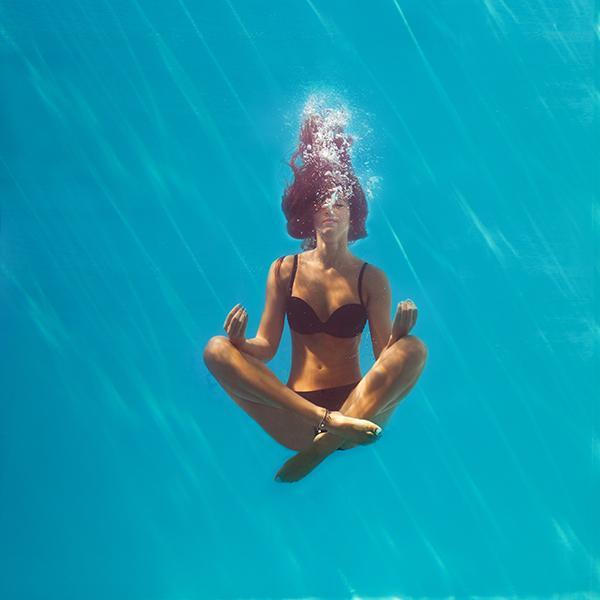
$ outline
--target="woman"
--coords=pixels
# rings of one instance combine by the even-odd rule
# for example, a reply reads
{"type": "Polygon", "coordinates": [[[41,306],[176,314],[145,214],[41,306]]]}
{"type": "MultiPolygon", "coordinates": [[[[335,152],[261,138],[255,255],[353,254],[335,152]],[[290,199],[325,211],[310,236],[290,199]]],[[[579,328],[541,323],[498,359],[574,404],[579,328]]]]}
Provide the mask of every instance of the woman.
{"type": "Polygon", "coordinates": [[[284,193],[282,205],[291,237],[304,240],[302,253],[278,258],[271,265],[268,273],[265,306],[256,337],[246,340],[247,310],[238,303],[227,315],[224,325],[227,336],[216,336],[210,339],[204,350],[204,363],[229,395],[279,443],[298,452],[277,472],[276,481],[292,482],[302,478],[336,449],[344,450],[376,441],[394,409],[415,384],[425,364],[427,351],[423,342],[409,333],[417,318],[417,307],[409,300],[398,304],[393,324],[390,318],[391,299],[388,279],[382,270],[349,253],[348,244],[366,236],[365,224],[367,209],[364,193],[352,169],[349,151],[352,139],[344,134],[338,112],[308,115],[302,126],[299,147],[289,163],[294,172],[294,180],[284,193]],[[278,350],[286,313],[292,337],[292,364],[286,386],[265,366],[278,350]],[[368,319],[376,362],[364,377],[360,373],[359,354],[360,335],[368,319]]]}

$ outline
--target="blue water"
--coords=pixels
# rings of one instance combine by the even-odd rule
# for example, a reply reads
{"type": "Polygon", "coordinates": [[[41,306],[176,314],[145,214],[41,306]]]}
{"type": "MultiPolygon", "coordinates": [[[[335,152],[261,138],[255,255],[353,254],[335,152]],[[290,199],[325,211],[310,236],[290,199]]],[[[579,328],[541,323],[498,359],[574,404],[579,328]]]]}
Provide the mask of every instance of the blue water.
{"type": "MultiPolygon", "coordinates": [[[[2,198],[0,302],[0,595],[2,599],[168,600],[266,598],[600,598],[598,382],[598,236],[595,38],[592,3],[579,0],[546,2],[378,0],[368,3],[325,0],[185,2],[3,0],[0,4],[0,193],[2,198]],[[350,250],[387,272],[394,304],[411,297],[420,309],[414,333],[426,342],[430,355],[421,379],[395,412],[380,443],[333,455],[298,484],[278,485],[272,478],[292,452],[277,444],[224,393],[202,363],[202,348],[237,301],[249,308],[248,336],[254,336],[263,307],[267,267],[277,256],[299,251],[299,242],[288,237],[280,204],[304,104],[315,93],[352,110],[358,174],[380,182],[369,202],[368,235],[350,250]]],[[[288,325],[271,369],[285,382],[291,361],[288,325]]],[[[363,374],[374,361],[367,327],[361,343],[363,374]]]]}

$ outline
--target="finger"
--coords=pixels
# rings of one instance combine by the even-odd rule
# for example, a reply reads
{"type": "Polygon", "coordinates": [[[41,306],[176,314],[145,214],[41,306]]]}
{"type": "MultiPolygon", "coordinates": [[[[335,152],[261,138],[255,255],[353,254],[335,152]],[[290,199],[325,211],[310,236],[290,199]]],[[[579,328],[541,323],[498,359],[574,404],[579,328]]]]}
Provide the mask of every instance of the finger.
{"type": "Polygon", "coordinates": [[[243,308],[236,316],[234,323],[234,337],[242,337],[242,333],[245,326],[245,316],[246,312],[243,308]]]}
{"type": "Polygon", "coordinates": [[[223,326],[226,331],[231,321],[237,310],[241,305],[242,304],[238,303],[231,309],[226,317],[225,321],[223,325],[223,326]]]}
{"type": "Polygon", "coordinates": [[[411,300],[411,305],[414,312],[415,317],[415,321],[418,313],[418,309],[417,305],[413,302],[411,300]]]}
{"type": "Polygon", "coordinates": [[[396,316],[396,320],[400,320],[402,316],[403,308],[403,303],[401,302],[399,302],[397,306],[396,316]]]}
{"type": "Polygon", "coordinates": [[[234,318],[240,318],[244,310],[245,310],[243,305],[241,304],[239,304],[237,309],[236,310],[233,315],[234,318]]]}
{"type": "Polygon", "coordinates": [[[246,325],[247,319],[247,312],[245,308],[244,308],[240,314],[239,317],[237,335],[238,333],[238,336],[242,335],[246,325]]]}
{"type": "Polygon", "coordinates": [[[403,304],[402,332],[403,335],[407,335],[410,330],[411,326],[412,318],[412,310],[408,301],[404,301],[403,304]]]}
{"type": "Polygon", "coordinates": [[[238,337],[239,325],[241,317],[240,316],[243,310],[240,308],[235,314],[230,324],[230,329],[229,331],[230,337],[238,337]]]}
{"type": "Polygon", "coordinates": [[[224,326],[226,330],[228,329],[243,309],[242,305],[238,303],[230,312],[226,319],[225,326],[224,326]]]}
{"type": "Polygon", "coordinates": [[[416,311],[412,310],[411,311],[411,319],[410,324],[409,331],[414,327],[416,320],[416,311]]]}
{"type": "Polygon", "coordinates": [[[416,310],[415,305],[411,302],[410,301],[407,305],[408,307],[408,311],[410,315],[410,317],[411,323],[415,317],[415,314],[416,310]]]}
{"type": "Polygon", "coordinates": [[[395,336],[396,333],[398,328],[401,312],[401,310],[400,303],[398,303],[394,317],[392,325],[392,336],[395,336]]]}
{"type": "Polygon", "coordinates": [[[404,320],[405,319],[404,315],[404,311],[403,306],[399,305],[397,316],[394,323],[393,331],[395,337],[399,337],[403,335],[404,327],[405,327],[404,320]]]}
{"type": "Polygon", "coordinates": [[[248,321],[248,314],[246,310],[244,310],[244,314],[241,323],[240,330],[240,334],[239,332],[240,337],[245,337],[246,328],[248,321]]]}
{"type": "Polygon", "coordinates": [[[404,311],[404,306],[403,302],[399,302],[397,307],[396,320],[396,321],[399,326],[402,322],[404,311]]]}
{"type": "Polygon", "coordinates": [[[405,300],[402,303],[402,313],[401,311],[402,319],[402,323],[405,327],[409,322],[410,318],[410,311],[408,305],[405,300]]]}

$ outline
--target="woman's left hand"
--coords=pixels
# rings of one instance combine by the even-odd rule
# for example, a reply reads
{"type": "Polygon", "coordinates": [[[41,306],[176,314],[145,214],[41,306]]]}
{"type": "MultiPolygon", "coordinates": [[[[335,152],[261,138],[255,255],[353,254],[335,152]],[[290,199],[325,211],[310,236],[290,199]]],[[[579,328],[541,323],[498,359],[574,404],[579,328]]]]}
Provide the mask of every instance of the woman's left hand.
{"type": "Polygon", "coordinates": [[[398,304],[396,314],[393,321],[391,334],[387,344],[388,348],[390,346],[402,337],[407,336],[415,324],[417,319],[418,309],[412,300],[408,299],[398,304]]]}

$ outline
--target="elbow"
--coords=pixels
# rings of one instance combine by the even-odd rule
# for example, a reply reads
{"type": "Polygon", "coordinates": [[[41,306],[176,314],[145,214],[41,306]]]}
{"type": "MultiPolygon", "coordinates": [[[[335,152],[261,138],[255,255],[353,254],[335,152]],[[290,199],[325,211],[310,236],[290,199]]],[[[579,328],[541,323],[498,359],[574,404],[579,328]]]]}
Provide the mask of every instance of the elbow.
{"type": "Polygon", "coordinates": [[[267,339],[263,338],[256,338],[260,340],[260,360],[264,363],[268,363],[274,356],[276,354],[277,348],[272,345],[267,339]]]}
{"type": "Polygon", "coordinates": [[[386,348],[386,344],[382,343],[380,344],[374,344],[373,347],[373,352],[375,359],[377,361],[385,349],[386,348]]]}

